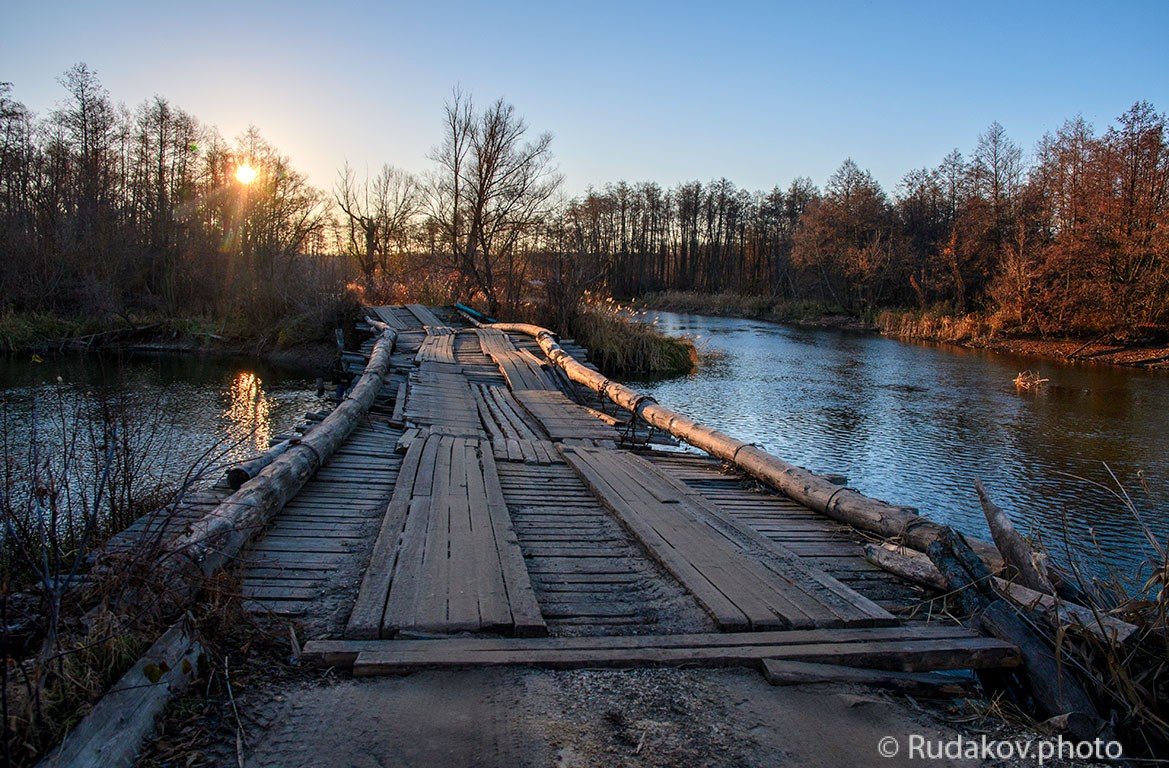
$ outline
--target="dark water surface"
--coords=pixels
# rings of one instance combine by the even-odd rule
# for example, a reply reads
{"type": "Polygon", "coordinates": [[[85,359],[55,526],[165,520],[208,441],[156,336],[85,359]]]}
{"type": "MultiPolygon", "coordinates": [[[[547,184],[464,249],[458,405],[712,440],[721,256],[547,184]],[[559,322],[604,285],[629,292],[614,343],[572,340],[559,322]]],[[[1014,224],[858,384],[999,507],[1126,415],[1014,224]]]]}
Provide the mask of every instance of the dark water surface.
{"type": "Polygon", "coordinates": [[[303,373],[285,370],[246,359],[169,355],[109,356],[77,355],[47,356],[42,362],[29,356],[0,356],[0,379],[7,453],[19,464],[28,462],[27,448],[34,420],[43,445],[57,445],[68,441],[72,434],[82,434],[81,444],[99,419],[91,392],[121,393],[120,404],[135,425],[134,439],[150,457],[149,473],[160,478],[180,478],[194,463],[221,464],[266,450],[270,436],[290,431],[306,412],[322,407],[313,383],[303,373]]]}
{"type": "Polygon", "coordinates": [[[909,344],[877,336],[829,329],[803,329],[757,321],[664,313],[649,314],[666,333],[696,336],[699,348],[720,353],[720,358],[687,378],[639,384],[638,388],[703,423],[759,444],[782,458],[813,470],[843,473],[851,486],[871,496],[919,508],[923,514],[983,537],[988,532],[971,482],[978,476],[1022,530],[1038,529],[1053,549],[1062,548],[1065,515],[1073,541],[1087,546],[1093,566],[1111,564],[1131,574],[1152,550],[1123,502],[1091,482],[1119,491],[1104,465],[1111,469],[1162,543],[1169,533],[1166,503],[1169,478],[1169,376],[1164,372],[1079,365],[944,346],[909,344]],[[1019,392],[1012,380],[1023,370],[1037,371],[1051,382],[1040,392],[1019,392]],[[1099,550],[1089,541],[1094,531],[1099,550]]]}

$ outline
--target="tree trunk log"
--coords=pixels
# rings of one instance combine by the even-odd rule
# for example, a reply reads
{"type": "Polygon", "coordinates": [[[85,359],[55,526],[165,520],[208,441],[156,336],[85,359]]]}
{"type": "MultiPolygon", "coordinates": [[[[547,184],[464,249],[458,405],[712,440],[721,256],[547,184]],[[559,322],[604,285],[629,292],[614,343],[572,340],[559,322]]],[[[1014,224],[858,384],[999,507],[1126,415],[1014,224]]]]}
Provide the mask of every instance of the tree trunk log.
{"type": "Polygon", "coordinates": [[[1017,581],[1025,587],[1049,594],[1055,594],[1055,590],[1047,574],[1046,562],[1032,550],[1028,541],[1017,532],[1006,513],[991,500],[980,479],[975,479],[974,484],[994,542],[1003,559],[1005,567],[1003,576],[1008,579],[1017,581]]]}
{"type": "Polygon", "coordinates": [[[226,475],[229,485],[233,491],[238,489],[245,483],[256,476],[266,467],[295,444],[299,443],[299,438],[282,441],[272,447],[262,455],[234,466],[227,470],[226,475]]]}
{"type": "Polygon", "coordinates": [[[908,581],[938,592],[946,592],[949,584],[939,570],[926,558],[924,563],[917,558],[904,553],[867,543],[864,548],[866,560],[888,572],[908,581]]]}
{"type": "Polygon", "coordinates": [[[979,556],[973,552],[962,535],[947,527],[929,549],[928,555],[946,579],[948,587],[970,621],[986,632],[1019,648],[1025,662],[1023,672],[1037,707],[1049,717],[1068,714],[1070,732],[1080,739],[1089,740],[1101,735],[1106,726],[1098,716],[1095,706],[1067,665],[1061,663],[1045,638],[1019,615],[1019,610],[1009,605],[991,586],[991,574],[979,556]]]}
{"type": "Polygon", "coordinates": [[[155,721],[171,698],[183,692],[195,676],[202,649],[194,637],[189,617],[184,617],[170,627],[97,703],[94,707],[38,765],[42,768],[90,768],[97,766],[128,768],[134,764],[142,742],[154,732],[155,721]]]}

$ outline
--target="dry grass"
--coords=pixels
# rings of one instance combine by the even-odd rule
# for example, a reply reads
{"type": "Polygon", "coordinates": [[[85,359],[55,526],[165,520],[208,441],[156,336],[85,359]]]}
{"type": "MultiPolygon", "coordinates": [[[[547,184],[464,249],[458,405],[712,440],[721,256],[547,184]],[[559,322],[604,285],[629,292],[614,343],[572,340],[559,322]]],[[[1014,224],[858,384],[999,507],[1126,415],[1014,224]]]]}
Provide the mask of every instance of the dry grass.
{"type": "Polygon", "coordinates": [[[976,343],[993,339],[1004,330],[996,317],[975,313],[963,315],[955,315],[940,311],[916,311],[884,310],[877,314],[875,324],[883,335],[906,339],[914,339],[952,343],[976,343]]]}
{"type": "Polygon", "coordinates": [[[600,299],[588,296],[574,315],[568,330],[578,342],[589,350],[590,359],[603,371],[610,375],[657,376],[683,375],[692,371],[699,361],[697,349],[691,340],[667,336],[651,323],[639,321],[633,311],[622,307],[610,298],[600,299]]]}
{"type": "MultiPolygon", "coordinates": [[[[1148,757],[1169,755],[1169,544],[1160,541],[1147,524],[1136,502],[1109,469],[1112,485],[1074,477],[1110,493],[1145,541],[1144,562],[1136,574],[1122,574],[1109,567],[1105,576],[1091,576],[1091,564],[1108,563],[1109,557],[1094,539],[1087,551],[1072,545],[1065,522],[1062,549],[1071,580],[1086,597],[1088,606],[1097,617],[1112,616],[1135,625],[1138,631],[1123,644],[1108,636],[1107,632],[1091,632],[1082,625],[1070,623],[1060,628],[1052,639],[1063,662],[1079,670],[1113,719],[1119,736],[1125,741],[1127,757],[1148,757]],[[1135,589],[1125,576],[1136,576],[1135,589]]],[[[1147,501],[1151,499],[1148,488],[1144,488],[1147,501]]]]}

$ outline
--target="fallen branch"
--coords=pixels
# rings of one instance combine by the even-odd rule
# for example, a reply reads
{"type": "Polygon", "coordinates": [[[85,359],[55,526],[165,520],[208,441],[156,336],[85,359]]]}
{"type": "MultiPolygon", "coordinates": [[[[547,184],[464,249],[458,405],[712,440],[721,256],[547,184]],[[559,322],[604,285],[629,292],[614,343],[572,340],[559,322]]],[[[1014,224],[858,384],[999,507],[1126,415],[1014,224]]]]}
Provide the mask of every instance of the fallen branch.
{"type": "MultiPolygon", "coordinates": [[[[1138,630],[1137,626],[1111,616],[1104,615],[1087,607],[1040,592],[995,576],[992,582],[998,591],[1021,607],[1042,613],[1055,629],[1075,627],[1091,633],[1108,642],[1123,644],[1138,630]]],[[[878,546],[869,544],[864,547],[866,560],[888,572],[919,585],[938,592],[946,592],[949,588],[946,579],[926,554],[891,543],[878,546]]]]}
{"type": "Polygon", "coordinates": [[[994,542],[1002,557],[1005,567],[1003,575],[1031,589],[1050,594],[1055,594],[1055,589],[1049,577],[1046,556],[1039,553],[1034,552],[1027,540],[1017,532],[1006,513],[991,500],[980,479],[975,479],[974,484],[994,542]]]}

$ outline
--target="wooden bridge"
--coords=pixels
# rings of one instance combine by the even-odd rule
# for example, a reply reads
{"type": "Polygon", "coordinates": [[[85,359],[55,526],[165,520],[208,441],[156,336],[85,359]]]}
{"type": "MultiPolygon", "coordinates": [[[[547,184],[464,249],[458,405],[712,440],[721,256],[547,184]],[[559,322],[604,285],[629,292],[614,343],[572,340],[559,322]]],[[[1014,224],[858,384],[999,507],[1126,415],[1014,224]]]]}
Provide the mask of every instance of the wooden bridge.
{"type": "MultiPolygon", "coordinates": [[[[1138,627],[1081,606],[1041,579],[1025,584],[1032,551],[999,508],[981,497],[997,545],[969,539],[910,510],[870,498],[712,428],[609,379],[586,363],[587,351],[536,326],[479,322],[462,310],[409,305],[372,307],[358,329],[369,337],[341,357],[354,382],[332,410],[308,414],[297,435],[278,436],[267,454],[232,468],[223,481],[136,523],[97,554],[94,571],[123,562],[127,552],[145,562],[150,575],[117,599],[116,610],[143,610],[171,621],[201,596],[211,575],[228,567],[236,571],[247,611],[293,623],[293,649],[298,658],[365,676],[512,666],[575,669],[603,667],[735,666],[759,669],[771,684],[842,682],[960,694],[969,688],[934,670],[1020,668],[984,679],[1023,688],[1047,717],[1065,715],[1071,733],[1085,740],[1108,731],[1087,693],[1060,662],[1040,622],[1122,644],[1138,627]],[[943,593],[965,623],[932,608],[943,593]]],[[[188,614],[172,624],[70,734],[45,765],[129,764],[168,699],[192,681],[201,647],[188,614]]],[[[491,672],[456,672],[457,687],[491,672]]]]}
{"type": "MultiPolygon", "coordinates": [[[[453,311],[411,305],[371,308],[372,322],[395,336],[389,370],[370,413],[294,497],[244,556],[243,589],[251,611],[297,617],[316,634],[304,647],[304,657],[369,675],[397,673],[419,668],[517,664],[559,667],[658,664],[749,664],[785,658],[905,671],[1014,665],[1016,648],[920,614],[920,591],[870,564],[863,556],[864,535],[728,469],[717,459],[676,449],[674,442],[592,391],[573,383],[530,336],[477,326],[453,311]]],[[[354,374],[363,370],[373,349],[373,339],[346,359],[354,374]]],[[[587,351],[563,341],[561,349],[581,361],[587,351]]]]}

